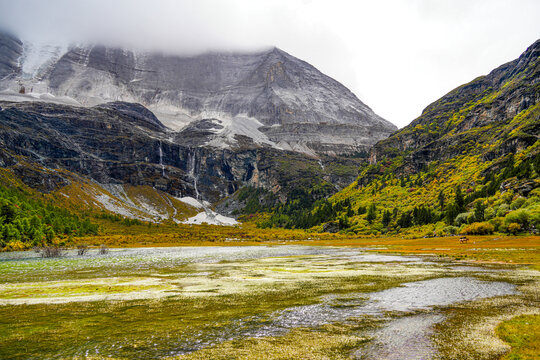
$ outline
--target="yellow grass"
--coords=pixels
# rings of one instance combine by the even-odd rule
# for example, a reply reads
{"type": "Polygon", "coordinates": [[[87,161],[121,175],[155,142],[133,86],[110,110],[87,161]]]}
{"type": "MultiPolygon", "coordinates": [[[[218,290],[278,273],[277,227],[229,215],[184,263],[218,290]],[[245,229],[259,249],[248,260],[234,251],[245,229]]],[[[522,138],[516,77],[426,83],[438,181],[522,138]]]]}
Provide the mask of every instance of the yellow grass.
{"type": "Polygon", "coordinates": [[[251,245],[277,245],[281,244],[296,245],[369,247],[368,251],[390,253],[447,256],[455,259],[481,262],[502,263],[529,265],[540,270],[540,236],[469,236],[468,243],[460,243],[459,237],[426,238],[416,239],[404,239],[396,237],[383,238],[379,237],[353,237],[335,234],[312,234],[299,230],[267,229],[259,229],[247,226],[241,227],[225,227],[206,225],[172,225],[158,227],[145,233],[141,232],[143,227],[133,228],[138,230],[129,235],[121,234],[85,237],[76,239],[77,243],[84,243],[90,245],[96,245],[105,244],[112,247],[141,247],[150,246],[155,247],[178,246],[228,246],[251,245]]]}

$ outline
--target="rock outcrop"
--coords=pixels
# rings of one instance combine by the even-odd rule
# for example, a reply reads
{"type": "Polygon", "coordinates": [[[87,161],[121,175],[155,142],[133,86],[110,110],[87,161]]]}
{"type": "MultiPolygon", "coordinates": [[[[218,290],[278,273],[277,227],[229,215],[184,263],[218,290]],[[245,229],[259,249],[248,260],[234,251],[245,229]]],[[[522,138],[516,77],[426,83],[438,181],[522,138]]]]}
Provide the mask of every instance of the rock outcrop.
{"type": "MultiPolygon", "coordinates": [[[[62,179],[62,170],[68,170],[101,184],[128,184],[136,186],[149,186],[177,197],[188,196],[213,202],[233,193],[242,186],[248,185],[270,189],[283,198],[299,183],[315,184],[331,174],[322,168],[317,160],[299,153],[258,146],[246,140],[242,149],[217,149],[209,147],[194,147],[184,144],[180,134],[171,132],[149,111],[139,104],[117,102],[88,108],[38,102],[0,102],[0,159],[2,167],[17,169],[21,178],[36,188],[34,171],[20,172],[20,163],[30,164],[31,169],[53,169],[53,175],[40,175],[51,179],[43,182],[42,191],[48,191],[67,184],[62,179]]],[[[353,170],[349,175],[334,178],[336,189],[353,180],[356,174],[353,170]]]]}
{"type": "Polygon", "coordinates": [[[21,41],[15,37],[9,34],[0,32],[0,81],[8,80],[14,78],[20,74],[21,70],[19,62],[23,52],[23,45],[21,41]]]}

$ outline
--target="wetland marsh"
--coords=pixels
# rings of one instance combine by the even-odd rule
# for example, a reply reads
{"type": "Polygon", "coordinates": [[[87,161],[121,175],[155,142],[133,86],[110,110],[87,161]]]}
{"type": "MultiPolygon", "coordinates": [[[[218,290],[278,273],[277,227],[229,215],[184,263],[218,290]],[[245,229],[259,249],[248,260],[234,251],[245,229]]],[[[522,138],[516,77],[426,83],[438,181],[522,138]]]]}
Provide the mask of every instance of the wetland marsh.
{"type": "Polygon", "coordinates": [[[496,337],[494,329],[500,322],[513,316],[538,314],[540,272],[522,265],[499,265],[479,266],[438,257],[377,254],[358,247],[281,245],[276,246],[179,247],[114,249],[102,256],[94,249],[81,257],[70,251],[62,257],[45,259],[32,252],[0,253],[0,359],[118,358],[257,359],[264,353],[266,358],[349,359],[421,359],[458,358],[464,354],[474,354],[475,358],[495,358],[508,351],[509,346],[496,337]]]}

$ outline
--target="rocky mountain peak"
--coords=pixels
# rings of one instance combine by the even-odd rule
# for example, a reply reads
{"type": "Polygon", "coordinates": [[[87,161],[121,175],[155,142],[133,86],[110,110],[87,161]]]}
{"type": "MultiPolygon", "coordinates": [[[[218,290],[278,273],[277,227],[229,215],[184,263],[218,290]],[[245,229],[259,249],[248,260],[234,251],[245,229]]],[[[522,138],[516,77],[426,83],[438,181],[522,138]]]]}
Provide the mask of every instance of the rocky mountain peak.
{"type": "MultiPolygon", "coordinates": [[[[22,85],[32,93],[31,100],[47,95],[47,101],[53,96],[56,102],[66,101],[71,105],[93,106],[116,101],[138,103],[152,111],[160,122],[174,131],[180,131],[192,122],[215,118],[223,128],[206,137],[198,137],[197,144],[226,148],[238,146],[235,135],[251,138],[255,144],[267,144],[276,148],[304,152],[309,154],[324,153],[331,154],[363,151],[396,130],[395,126],[377,115],[342,84],[320,72],[316,68],[276,47],[257,52],[247,53],[214,52],[188,56],[141,52],[95,45],[70,47],[62,55],[51,51],[46,60],[46,71],[40,71],[40,75],[33,78],[13,76],[7,81],[0,81],[0,90],[12,92],[6,100],[13,100],[22,85]]],[[[5,51],[11,62],[26,61],[24,51],[16,50],[12,53],[5,51]]],[[[5,71],[16,74],[16,69],[12,66],[5,71]]],[[[15,47],[13,40],[0,40],[15,47]]]]}

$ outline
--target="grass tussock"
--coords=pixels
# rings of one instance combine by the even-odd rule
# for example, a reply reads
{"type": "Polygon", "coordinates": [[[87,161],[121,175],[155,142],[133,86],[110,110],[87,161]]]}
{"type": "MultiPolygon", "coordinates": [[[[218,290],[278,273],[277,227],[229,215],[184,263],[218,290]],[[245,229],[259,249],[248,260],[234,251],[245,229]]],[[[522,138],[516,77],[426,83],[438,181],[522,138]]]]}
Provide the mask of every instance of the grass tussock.
{"type": "Polygon", "coordinates": [[[511,350],[504,358],[504,360],[518,360],[516,359],[529,360],[537,359],[540,355],[540,314],[534,315],[521,315],[501,323],[496,330],[497,335],[511,346],[511,350]]]}

